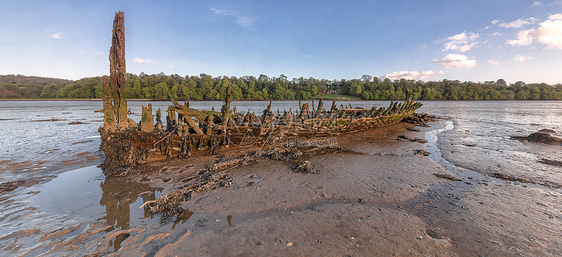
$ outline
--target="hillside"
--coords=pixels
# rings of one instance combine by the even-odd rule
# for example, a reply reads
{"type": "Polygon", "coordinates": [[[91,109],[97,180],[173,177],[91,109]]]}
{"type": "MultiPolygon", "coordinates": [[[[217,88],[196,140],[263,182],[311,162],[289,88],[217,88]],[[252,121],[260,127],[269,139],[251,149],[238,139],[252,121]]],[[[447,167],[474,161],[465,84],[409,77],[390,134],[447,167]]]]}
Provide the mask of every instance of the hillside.
{"type": "Polygon", "coordinates": [[[55,91],[57,90],[62,86],[73,82],[70,80],[59,79],[53,78],[49,78],[29,76],[17,75],[0,75],[0,98],[40,98],[45,88],[50,88],[55,91]]]}

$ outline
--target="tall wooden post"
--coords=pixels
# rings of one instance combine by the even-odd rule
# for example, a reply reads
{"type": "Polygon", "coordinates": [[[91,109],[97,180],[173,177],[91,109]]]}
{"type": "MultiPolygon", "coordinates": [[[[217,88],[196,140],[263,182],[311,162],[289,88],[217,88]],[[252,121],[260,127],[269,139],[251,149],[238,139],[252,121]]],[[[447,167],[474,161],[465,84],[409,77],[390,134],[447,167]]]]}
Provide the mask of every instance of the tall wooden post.
{"type": "Polygon", "coordinates": [[[127,116],[126,83],[126,72],[125,49],[125,39],[124,16],[124,12],[117,12],[114,17],[112,36],[112,45],[111,45],[109,58],[110,62],[110,76],[113,90],[112,94],[115,113],[118,129],[125,129],[129,127],[129,124],[127,116]]]}
{"type": "Polygon", "coordinates": [[[223,126],[223,130],[225,133],[228,127],[229,121],[231,117],[231,111],[230,107],[231,97],[231,86],[232,85],[228,84],[225,99],[225,103],[222,107],[221,110],[223,126]]]}

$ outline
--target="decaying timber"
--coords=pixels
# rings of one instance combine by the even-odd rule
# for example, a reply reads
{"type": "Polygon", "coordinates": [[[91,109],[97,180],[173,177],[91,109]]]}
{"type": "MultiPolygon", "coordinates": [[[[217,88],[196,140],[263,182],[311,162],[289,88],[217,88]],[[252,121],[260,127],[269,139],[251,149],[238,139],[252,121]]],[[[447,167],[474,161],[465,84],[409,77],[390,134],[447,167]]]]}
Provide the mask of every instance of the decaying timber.
{"type": "MultiPolygon", "coordinates": [[[[183,158],[189,158],[194,154],[218,154],[223,146],[241,147],[252,145],[257,145],[261,146],[275,144],[280,146],[289,142],[299,142],[290,140],[296,138],[323,137],[389,125],[411,116],[422,104],[410,101],[400,102],[392,102],[388,108],[383,107],[370,109],[350,108],[307,110],[308,104],[304,103],[296,113],[292,111],[284,111],[277,114],[271,111],[270,104],[261,117],[248,112],[244,114],[237,113],[227,107],[231,102],[227,99],[224,104],[221,113],[195,110],[172,100],[174,104],[168,110],[166,127],[155,125],[152,117],[151,108],[143,108],[142,121],[138,126],[123,130],[109,130],[102,133],[102,148],[106,157],[103,167],[107,170],[106,174],[117,175],[126,168],[145,163],[150,159],[183,158]]],[[[324,101],[320,100],[318,107],[323,105],[324,101]]]]}
{"type": "Polygon", "coordinates": [[[275,144],[279,146],[291,143],[293,138],[323,137],[393,124],[411,116],[423,104],[409,100],[401,102],[391,102],[390,106],[370,109],[337,106],[336,101],[332,102],[330,109],[324,109],[324,103],[322,99],[315,106],[313,101],[310,109],[308,103],[299,103],[298,110],[271,111],[271,102],[260,117],[249,110],[245,113],[238,113],[236,109],[230,107],[231,98],[229,85],[221,112],[198,110],[189,107],[188,101],[183,106],[173,99],[172,95],[168,92],[172,102],[167,111],[166,126],[161,122],[161,110],[156,111],[156,125],[155,123],[151,105],[142,108],[142,119],[139,125],[127,117],[127,105],[126,96],[124,14],[120,12],[115,15],[110,53],[110,78],[104,77],[103,103],[104,123],[100,130],[102,142],[100,148],[105,153],[105,159],[102,165],[105,174],[109,176],[125,175],[133,171],[132,167],[153,160],[161,160],[169,158],[189,158],[198,154],[218,154],[224,146],[243,147],[250,145],[261,146],[275,144]]]}

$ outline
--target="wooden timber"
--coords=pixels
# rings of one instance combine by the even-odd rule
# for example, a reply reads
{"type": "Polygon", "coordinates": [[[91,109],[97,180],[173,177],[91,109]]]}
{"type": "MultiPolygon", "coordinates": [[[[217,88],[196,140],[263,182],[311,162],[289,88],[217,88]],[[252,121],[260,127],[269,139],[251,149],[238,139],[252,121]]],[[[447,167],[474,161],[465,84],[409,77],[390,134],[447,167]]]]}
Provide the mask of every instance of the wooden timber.
{"type": "MultiPolygon", "coordinates": [[[[257,116],[249,111],[244,115],[239,115],[240,118],[231,118],[232,112],[229,108],[230,100],[226,100],[220,114],[210,114],[201,119],[196,117],[202,117],[200,111],[194,110],[178,103],[172,99],[173,104],[168,112],[166,128],[154,124],[150,132],[145,126],[123,130],[116,130],[106,133],[101,145],[106,157],[105,162],[112,165],[101,165],[110,171],[115,168],[130,167],[153,160],[160,160],[170,158],[190,158],[192,153],[213,155],[220,153],[220,148],[225,146],[236,147],[245,147],[253,145],[279,144],[283,139],[296,138],[326,137],[335,135],[385,126],[396,123],[412,115],[422,104],[418,102],[409,101],[401,102],[392,102],[388,108],[376,107],[369,109],[356,108],[324,109],[320,103],[318,109],[312,112],[307,112],[308,104],[304,103],[300,115],[292,115],[292,111],[285,111],[277,113],[271,111],[271,103],[264,111],[262,116],[257,116]],[[186,124],[183,130],[179,124],[186,124]],[[176,113],[180,120],[176,121],[176,113]],[[126,148],[117,151],[116,148],[126,148]]],[[[142,117],[152,117],[147,112],[152,108],[144,108],[142,117]]],[[[153,124],[155,122],[143,121],[142,123],[153,124]]],[[[109,173],[114,175],[119,172],[113,171],[109,173]]]]}
{"type": "Polygon", "coordinates": [[[243,115],[230,107],[231,98],[229,85],[221,112],[197,110],[189,107],[188,101],[183,106],[174,99],[168,91],[172,103],[167,110],[166,127],[161,123],[161,111],[157,110],[155,118],[152,112],[152,106],[142,107],[142,119],[139,125],[127,117],[127,102],[126,98],[124,13],[120,12],[115,15],[110,53],[110,79],[105,75],[104,80],[103,94],[104,122],[100,128],[101,142],[100,148],[105,154],[104,162],[101,166],[107,176],[125,175],[134,172],[131,167],[151,161],[172,158],[189,158],[195,154],[218,154],[224,146],[242,147],[250,145],[282,144],[277,146],[283,146],[283,139],[299,137],[299,138],[324,137],[389,125],[411,116],[423,104],[407,99],[403,102],[393,102],[387,107],[373,107],[369,109],[346,107],[337,108],[336,101],[332,102],[330,109],[324,109],[323,99],[319,101],[316,109],[313,101],[311,110],[308,103],[299,103],[299,110],[279,111],[271,111],[272,101],[259,117],[249,110],[243,115]]]}

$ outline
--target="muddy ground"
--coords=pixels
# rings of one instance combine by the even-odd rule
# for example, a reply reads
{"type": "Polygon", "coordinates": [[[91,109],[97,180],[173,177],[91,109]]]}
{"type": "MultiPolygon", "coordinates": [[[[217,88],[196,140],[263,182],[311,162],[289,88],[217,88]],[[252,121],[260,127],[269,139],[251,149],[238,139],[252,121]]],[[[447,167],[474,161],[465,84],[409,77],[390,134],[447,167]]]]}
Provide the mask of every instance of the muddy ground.
{"type": "MultiPolygon", "coordinates": [[[[398,135],[424,139],[427,132],[443,126],[442,122],[432,122],[430,127],[416,127],[419,131],[406,130],[414,125],[402,123],[379,129],[346,134],[334,138],[343,150],[326,150],[306,151],[298,161],[263,160],[227,170],[232,179],[232,185],[196,193],[180,206],[186,210],[182,216],[148,226],[139,226],[126,229],[116,229],[96,239],[64,243],[58,248],[71,250],[79,247],[98,256],[363,256],[555,256],[561,253],[562,203],[560,192],[532,184],[501,180],[475,173],[450,172],[419,151],[426,150],[423,143],[399,139],[398,135]],[[313,164],[318,174],[293,173],[293,168],[306,159],[313,164]]],[[[142,173],[134,176],[137,181],[169,191],[184,184],[185,179],[194,176],[218,157],[201,157],[189,160],[176,160],[144,167],[142,173]]],[[[241,154],[239,148],[222,150],[223,158],[230,158],[241,154]]],[[[105,226],[92,224],[84,238],[103,230],[105,226]]],[[[248,148],[242,151],[250,151],[256,148],[248,148]]]]}

